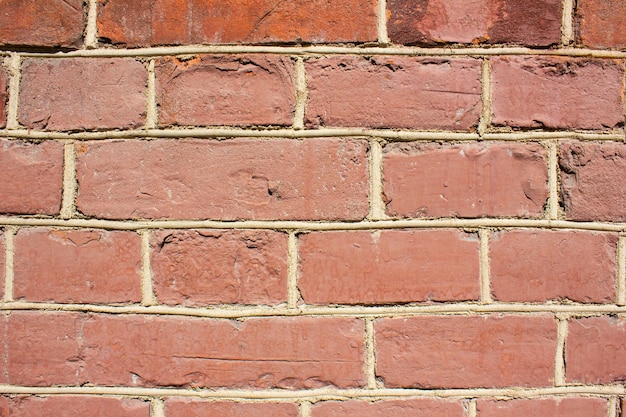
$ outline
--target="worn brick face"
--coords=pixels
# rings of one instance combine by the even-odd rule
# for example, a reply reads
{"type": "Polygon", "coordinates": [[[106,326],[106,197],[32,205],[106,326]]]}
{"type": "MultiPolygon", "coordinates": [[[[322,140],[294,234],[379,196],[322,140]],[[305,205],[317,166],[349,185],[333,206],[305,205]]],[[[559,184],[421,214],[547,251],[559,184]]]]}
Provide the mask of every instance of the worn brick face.
{"type": "Polygon", "coordinates": [[[67,417],[80,417],[84,416],[97,417],[150,417],[149,403],[138,399],[83,396],[55,396],[51,397],[19,396],[10,399],[8,410],[8,414],[0,414],[12,417],[28,417],[48,415],[67,417]]]}
{"type": "Polygon", "coordinates": [[[155,295],[159,302],[171,305],[195,306],[209,304],[278,304],[286,301],[287,283],[287,234],[270,231],[244,231],[198,230],[196,231],[163,231],[154,234],[151,239],[151,264],[155,295]]]}
{"type": "Polygon", "coordinates": [[[427,230],[423,231],[337,232],[314,233],[303,235],[300,240],[300,277],[298,283],[303,300],[309,304],[378,304],[435,301],[448,301],[477,300],[479,295],[478,258],[478,240],[476,236],[448,230],[427,230]]]}
{"type": "Polygon", "coordinates": [[[309,95],[305,121],[310,127],[331,126],[356,126],[360,127],[468,130],[477,124],[481,109],[480,61],[471,59],[444,59],[382,56],[369,58],[361,57],[338,57],[311,59],[306,62],[309,95]]]}
{"type": "Polygon", "coordinates": [[[626,17],[626,3],[620,0],[578,0],[576,3],[575,18],[577,33],[577,41],[582,45],[593,48],[605,48],[624,49],[626,46],[626,27],[622,24],[626,17]]]}
{"type": "Polygon", "coordinates": [[[465,415],[463,404],[459,401],[448,401],[436,399],[431,399],[419,398],[421,399],[380,401],[374,402],[358,401],[354,400],[350,401],[332,401],[316,403],[312,408],[311,413],[311,417],[332,417],[336,416],[353,417],[386,417],[390,416],[401,417],[461,417],[465,415]]]}
{"type": "Polygon", "coordinates": [[[98,0],[99,9],[98,24],[98,35],[108,42],[130,46],[171,45],[195,43],[259,43],[296,42],[321,43],[374,41],[377,37],[376,24],[376,0],[349,0],[330,2],[322,0],[296,0],[281,2],[266,0],[180,0],[174,2],[163,0],[98,0]]]}
{"type": "Polygon", "coordinates": [[[165,412],[166,416],[186,417],[194,417],[202,415],[209,416],[232,417],[299,417],[298,408],[297,404],[289,403],[240,403],[220,401],[213,402],[182,399],[167,399],[165,403],[165,412]]]}
{"type": "Polygon", "coordinates": [[[538,416],[567,417],[605,417],[608,411],[607,402],[604,398],[585,398],[566,397],[562,398],[548,398],[516,399],[508,401],[486,400],[477,400],[477,417],[515,417],[538,416]]]}

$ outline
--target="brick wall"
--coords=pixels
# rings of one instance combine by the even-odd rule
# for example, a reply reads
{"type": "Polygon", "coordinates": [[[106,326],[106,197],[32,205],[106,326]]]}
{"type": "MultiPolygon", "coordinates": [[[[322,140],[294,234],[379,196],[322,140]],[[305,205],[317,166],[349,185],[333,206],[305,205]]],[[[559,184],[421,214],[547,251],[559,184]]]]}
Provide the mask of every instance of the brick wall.
{"type": "Polygon", "coordinates": [[[626,408],[626,167],[624,88],[626,50],[626,4],[621,0],[334,0],[62,0],[7,0],[0,3],[0,227],[0,377],[0,417],[77,416],[189,417],[202,415],[303,417],[358,416],[490,417],[517,416],[619,417],[626,408]]]}

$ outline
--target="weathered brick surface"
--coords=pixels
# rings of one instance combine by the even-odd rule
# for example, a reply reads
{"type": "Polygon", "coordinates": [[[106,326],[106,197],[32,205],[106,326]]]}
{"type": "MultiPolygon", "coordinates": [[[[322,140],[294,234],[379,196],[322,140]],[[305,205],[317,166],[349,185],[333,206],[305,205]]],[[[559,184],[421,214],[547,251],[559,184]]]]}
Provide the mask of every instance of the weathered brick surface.
{"type": "Polygon", "coordinates": [[[0,212],[10,214],[37,214],[54,215],[59,213],[61,204],[63,165],[63,144],[59,142],[48,141],[37,144],[11,140],[0,140],[0,196],[0,212]]]}
{"type": "Polygon", "coordinates": [[[163,231],[153,234],[151,240],[151,263],[154,291],[159,302],[171,305],[242,304],[278,304],[286,301],[287,291],[287,234],[271,231],[244,231],[198,230],[196,231],[163,231]]]}
{"type": "Polygon", "coordinates": [[[566,371],[566,382],[571,383],[583,383],[587,384],[600,383],[615,383],[626,379],[626,350],[624,346],[626,342],[626,321],[621,318],[599,317],[573,319],[569,323],[565,359],[567,364],[566,371]]]}
{"type": "Polygon", "coordinates": [[[595,48],[607,48],[622,49],[626,48],[626,27],[622,24],[626,17],[626,4],[621,0],[578,0],[576,3],[576,14],[575,14],[577,34],[577,41],[584,46],[595,48]]]}
{"type": "Polygon", "coordinates": [[[20,95],[20,102],[18,118],[20,123],[30,129],[61,130],[101,129],[114,128],[134,128],[144,124],[146,104],[146,94],[147,70],[142,63],[130,58],[103,58],[99,59],[79,58],[67,59],[28,59],[23,62],[20,95]]]}
{"type": "Polygon", "coordinates": [[[336,416],[353,417],[386,417],[390,416],[401,417],[461,417],[465,416],[464,409],[462,403],[458,401],[450,401],[420,398],[421,399],[380,401],[376,402],[356,401],[357,400],[339,402],[335,401],[322,402],[314,405],[311,412],[311,417],[332,417],[336,416]]]}
{"type": "Polygon", "coordinates": [[[486,400],[477,400],[477,417],[516,417],[539,416],[566,417],[605,417],[608,411],[607,402],[604,398],[587,398],[566,397],[562,398],[550,398],[516,399],[508,401],[486,400]]]}
{"type": "Polygon", "coordinates": [[[301,141],[275,140],[236,139],[225,141],[183,140],[160,140],[148,142],[89,142],[78,145],[77,175],[79,186],[77,209],[86,215],[108,218],[211,218],[227,220],[238,219],[362,219],[367,213],[367,177],[366,142],[357,140],[315,139],[301,141]]]}
{"type": "Polygon", "coordinates": [[[46,47],[78,47],[81,43],[84,27],[83,0],[56,0],[43,2],[36,0],[3,0],[0,12],[0,44],[7,45],[41,46],[46,47]]]}
{"type": "Polygon", "coordinates": [[[376,24],[376,0],[350,0],[330,2],[322,0],[297,0],[282,2],[267,0],[182,0],[174,2],[163,0],[99,0],[98,33],[100,37],[109,42],[131,46],[170,45],[197,43],[246,43],[307,42],[318,43],[374,41],[377,37],[376,24]]]}
{"type": "Polygon", "coordinates": [[[384,147],[383,169],[384,173],[384,190],[387,201],[387,211],[389,215],[403,217],[472,217],[493,216],[540,217],[548,195],[547,184],[547,164],[545,151],[539,144],[505,144],[501,143],[450,145],[397,143],[384,147]]]}
{"type": "Polygon", "coordinates": [[[596,60],[553,57],[548,58],[522,57],[502,57],[493,60],[493,124],[521,128],[604,129],[624,125],[624,94],[623,87],[624,67],[621,62],[610,60],[596,60]]]}
{"type": "Polygon", "coordinates": [[[14,299],[29,301],[45,301],[83,303],[124,303],[141,301],[141,244],[139,235],[133,232],[111,232],[85,229],[79,230],[52,230],[41,228],[21,229],[14,238],[14,299]]]}
{"type": "Polygon", "coordinates": [[[511,230],[493,234],[490,243],[490,262],[492,294],[495,300],[509,302],[542,302],[565,299],[578,302],[597,303],[609,303],[615,300],[617,235],[606,233],[595,233],[579,231],[511,230]]]}
{"type": "Polygon", "coordinates": [[[310,127],[329,126],[343,126],[468,130],[477,124],[481,109],[480,61],[472,59],[449,59],[377,56],[372,58],[360,57],[337,57],[310,59],[306,63],[309,94],[306,112],[306,122],[310,127]]]}
{"type": "Polygon", "coordinates": [[[418,1],[402,0],[388,0],[387,5],[389,38],[396,43],[429,45],[448,42],[457,43],[490,43],[519,44],[533,46],[545,46],[560,43],[561,27],[561,2],[557,0],[484,0],[471,1],[447,0],[422,0],[418,1]]]}
{"type": "Polygon", "coordinates": [[[300,240],[300,276],[298,284],[303,300],[308,304],[378,304],[435,301],[448,301],[477,300],[479,295],[478,246],[477,237],[454,230],[424,230],[420,231],[344,232],[323,232],[303,235],[300,240]]]}
{"type": "Polygon", "coordinates": [[[611,142],[594,143],[574,142],[565,142],[560,145],[559,163],[560,167],[561,193],[567,219],[582,221],[598,220],[611,221],[626,221],[626,213],[623,208],[626,201],[626,147],[623,143],[611,142]]]}
{"type": "Polygon", "coordinates": [[[287,57],[251,55],[252,56],[204,56],[187,61],[181,61],[174,58],[163,58],[156,67],[156,77],[158,85],[159,121],[161,125],[292,125],[295,95],[293,62],[287,57]]]}
{"type": "Polygon", "coordinates": [[[220,401],[211,402],[207,401],[197,401],[185,399],[167,399],[165,402],[165,413],[166,417],[172,416],[179,417],[194,417],[202,415],[207,416],[234,417],[299,417],[297,404],[289,403],[240,403],[220,401]]]}
{"type": "Polygon", "coordinates": [[[8,402],[8,413],[0,415],[9,417],[28,417],[48,415],[67,417],[150,417],[149,403],[138,399],[85,396],[56,396],[48,397],[26,396],[12,397],[8,402]]]}
{"type": "Polygon", "coordinates": [[[6,126],[6,106],[8,98],[8,75],[6,70],[0,65],[0,128],[6,126]]]}
{"type": "Polygon", "coordinates": [[[556,323],[553,318],[546,316],[419,316],[407,318],[389,318],[377,320],[374,324],[376,341],[376,374],[383,380],[386,387],[447,388],[524,386],[539,387],[552,385],[554,375],[554,360],[556,341],[556,323]]]}

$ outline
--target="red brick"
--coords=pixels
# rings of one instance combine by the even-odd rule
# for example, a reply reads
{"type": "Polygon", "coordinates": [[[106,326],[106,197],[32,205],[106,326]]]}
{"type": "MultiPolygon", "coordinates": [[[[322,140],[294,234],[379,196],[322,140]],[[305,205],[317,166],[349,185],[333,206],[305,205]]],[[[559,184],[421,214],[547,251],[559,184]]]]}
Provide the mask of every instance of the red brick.
{"type": "Polygon", "coordinates": [[[146,93],[147,71],[143,64],[130,58],[109,59],[105,58],[72,58],[68,59],[29,59],[23,63],[20,93],[19,122],[30,129],[59,130],[68,130],[126,128],[140,127],[144,122],[146,103],[146,93]]]}
{"type": "Polygon", "coordinates": [[[604,142],[600,143],[586,142],[566,142],[561,144],[559,158],[562,200],[567,218],[573,220],[598,220],[621,221],[626,220],[626,213],[623,209],[626,202],[626,144],[615,142],[604,142]]]}
{"type": "Polygon", "coordinates": [[[306,62],[309,94],[305,120],[309,126],[344,126],[466,130],[476,126],[481,110],[480,61],[472,59],[444,59],[382,56],[373,58],[359,57],[338,57],[311,59],[306,62]]]}
{"type": "Polygon", "coordinates": [[[82,364],[82,357],[78,340],[82,320],[81,315],[51,312],[12,312],[7,319],[8,324],[1,339],[6,340],[7,359],[6,370],[8,383],[12,384],[32,386],[67,385],[73,385],[78,383],[78,374],[82,364]]]}
{"type": "Polygon", "coordinates": [[[477,417],[516,417],[539,416],[564,417],[605,417],[608,411],[607,400],[600,398],[582,398],[567,397],[563,398],[548,398],[516,399],[508,401],[486,400],[478,400],[477,405],[477,417]]]}
{"type": "Polygon", "coordinates": [[[7,45],[19,45],[53,47],[59,46],[64,47],[76,47],[80,45],[84,29],[83,0],[59,0],[42,2],[38,0],[3,0],[0,15],[0,44],[7,45]]]}
{"type": "Polygon", "coordinates": [[[566,345],[566,382],[587,383],[607,383],[620,382],[626,379],[626,320],[607,317],[592,317],[570,320],[566,345]]]}
{"type": "Polygon", "coordinates": [[[623,88],[624,65],[620,62],[609,60],[574,59],[555,57],[548,58],[522,57],[504,57],[493,60],[493,125],[530,128],[600,129],[617,127],[624,125],[623,88]]]}
{"type": "Polygon", "coordinates": [[[296,404],[290,403],[240,403],[221,401],[196,401],[184,399],[167,399],[165,403],[165,415],[172,417],[187,417],[208,416],[233,417],[298,417],[298,408],[296,404]]]}
{"type": "MultiPolygon", "coordinates": [[[[5,384],[9,382],[8,368],[8,364],[7,360],[8,358],[7,341],[8,329],[9,315],[4,311],[0,313],[0,336],[2,341],[3,341],[0,345],[0,383],[5,384]]],[[[3,402],[3,397],[0,396],[0,411],[2,411],[2,407],[8,407],[8,402],[3,402]]],[[[0,416],[4,417],[6,414],[0,414],[0,416]]]]}
{"type": "Polygon", "coordinates": [[[0,127],[6,127],[6,106],[8,98],[8,75],[5,69],[0,66],[0,127]]]}
{"type": "Polygon", "coordinates": [[[549,316],[495,316],[419,316],[407,318],[380,319],[374,323],[376,335],[377,375],[383,379],[386,387],[457,388],[523,386],[538,387],[552,385],[554,373],[554,358],[556,346],[556,322],[549,316]]]}
{"type": "Polygon", "coordinates": [[[10,399],[10,413],[6,416],[15,417],[28,417],[50,415],[62,417],[81,417],[85,416],[96,417],[150,417],[150,408],[148,402],[136,399],[124,398],[115,398],[80,396],[55,396],[51,397],[21,396],[10,399]]]}
{"type": "Polygon", "coordinates": [[[161,59],[156,67],[157,93],[159,108],[159,124],[164,125],[292,125],[295,95],[293,62],[288,58],[277,56],[254,56],[204,56],[183,62],[174,58],[161,59]]]}
{"type": "Polygon", "coordinates": [[[6,250],[5,241],[5,235],[3,230],[0,230],[0,301],[3,300],[4,295],[5,281],[5,248],[6,250]]]}
{"type": "Polygon", "coordinates": [[[14,299],[29,301],[45,301],[83,303],[124,303],[141,301],[141,244],[139,235],[132,232],[115,232],[92,230],[53,230],[37,228],[19,230],[14,239],[15,250],[14,267],[14,299]]]}
{"type": "Polygon", "coordinates": [[[477,300],[479,296],[478,239],[457,230],[420,230],[416,231],[348,232],[334,232],[314,233],[303,235],[300,240],[300,270],[299,287],[303,300],[308,304],[380,304],[437,301],[448,301],[477,300]]]}
{"type": "Polygon", "coordinates": [[[361,219],[367,214],[367,179],[366,144],[363,140],[315,139],[299,141],[284,139],[268,140],[236,139],[224,141],[186,140],[171,140],[112,142],[89,142],[78,145],[77,179],[79,183],[78,208],[84,215],[111,218],[211,218],[228,220],[244,218],[261,219],[361,219]]]}
{"type": "Polygon", "coordinates": [[[494,216],[537,217],[543,215],[543,207],[548,196],[547,185],[547,164],[545,150],[539,144],[488,143],[447,145],[395,143],[385,147],[383,160],[384,172],[384,190],[387,201],[387,213],[393,216],[410,217],[471,217],[494,216]]]}
{"type": "Polygon", "coordinates": [[[577,32],[577,42],[585,46],[593,48],[607,48],[622,49],[626,48],[626,28],[623,23],[626,18],[626,4],[621,0],[578,0],[576,3],[575,19],[577,32]]]}
{"type": "Polygon", "coordinates": [[[14,214],[39,214],[54,215],[59,213],[61,204],[63,168],[63,144],[59,142],[47,141],[38,144],[12,140],[0,140],[0,155],[0,200],[0,212],[14,214]]]}
{"type": "Polygon", "coordinates": [[[10,417],[9,410],[10,405],[9,403],[9,399],[8,397],[0,396],[0,416],[5,417],[10,417]]]}
{"type": "Polygon", "coordinates": [[[243,322],[189,318],[134,316],[95,316],[85,322],[83,333],[85,348],[84,380],[97,385],[222,387],[243,388],[275,388],[298,389],[334,386],[341,388],[361,387],[364,382],[364,326],[361,320],[342,318],[268,318],[250,319],[243,322]]]}
{"type": "Polygon", "coordinates": [[[323,402],[313,405],[312,410],[311,417],[333,417],[337,416],[350,417],[386,417],[390,416],[399,417],[461,417],[465,416],[464,408],[461,402],[457,401],[446,401],[421,398],[419,399],[380,401],[375,402],[357,401],[355,400],[342,402],[334,401],[323,402]]]}
{"type": "Polygon", "coordinates": [[[609,303],[615,300],[616,270],[616,254],[617,238],[616,234],[573,231],[524,230],[511,230],[492,235],[490,242],[491,286],[494,299],[507,302],[541,302],[565,299],[577,302],[596,303],[609,303]]]}
{"type": "Polygon", "coordinates": [[[403,0],[387,0],[389,38],[395,43],[410,44],[424,44],[429,45],[448,42],[459,43],[493,43],[522,44],[532,46],[545,46],[561,42],[561,2],[557,0],[480,0],[476,1],[424,0],[415,1],[403,0]]]}
{"type": "Polygon", "coordinates": [[[286,301],[287,291],[287,234],[263,230],[252,231],[196,230],[198,231],[163,231],[155,233],[151,239],[151,263],[154,291],[161,304],[194,306],[210,304],[278,304],[286,301]]]}
{"type": "Polygon", "coordinates": [[[331,2],[323,0],[295,0],[283,2],[268,0],[178,0],[174,1],[160,0],[98,0],[99,9],[98,24],[98,33],[101,38],[109,42],[131,46],[170,45],[197,43],[250,43],[303,42],[322,43],[375,41],[376,37],[376,0],[344,0],[340,2],[331,2]]]}

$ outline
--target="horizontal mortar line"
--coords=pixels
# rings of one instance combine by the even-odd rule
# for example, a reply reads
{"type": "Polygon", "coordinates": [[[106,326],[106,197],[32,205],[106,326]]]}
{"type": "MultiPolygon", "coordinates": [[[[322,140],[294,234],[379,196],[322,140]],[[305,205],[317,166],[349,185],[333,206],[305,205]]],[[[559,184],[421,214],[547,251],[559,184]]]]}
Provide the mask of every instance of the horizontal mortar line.
{"type": "Polygon", "coordinates": [[[491,218],[463,219],[453,218],[431,219],[382,220],[351,222],[339,222],[260,220],[230,221],[204,220],[130,220],[73,219],[16,217],[0,217],[0,226],[47,227],[86,228],[117,230],[129,230],[134,231],[142,229],[248,229],[314,231],[385,230],[398,229],[457,228],[465,229],[484,228],[532,228],[565,229],[617,232],[626,232],[626,223],[590,222],[580,222],[561,220],[537,219],[507,219],[491,218]]]}
{"type": "Polygon", "coordinates": [[[198,389],[123,387],[93,387],[89,386],[75,387],[35,387],[8,385],[0,385],[0,394],[61,395],[106,395],[144,397],[193,397],[211,399],[230,399],[235,400],[248,399],[279,400],[299,400],[306,399],[312,401],[360,399],[379,399],[432,397],[445,398],[470,398],[485,397],[508,398],[529,398],[552,395],[557,396],[579,395],[592,396],[623,395],[626,391],[622,385],[593,385],[538,388],[496,388],[442,389],[334,389],[290,390],[236,390],[228,389],[220,390],[198,389]]]}
{"type": "MultiPolygon", "coordinates": [[[[584,48],[534,49],[523,47],[470,47],[458,46],[445,48],[431,48],[403,46],[352,46],[330,45],[295,46],[231,45],[186,45],[184,46],[152,47],[131,49],[125,48],[116,49],[112,48],[89,49],[64,52],[18,52],[21,57],[54,58],[83,57],[153,57],[171,55],[217,54],[251,54],[256,53],[290,55],[398,55],[421,56],[473,56],[514,55],[581,57],[611,59],[626,59],[626,51],[600,50],[584,48]]],[[[8,54],[12,51],[5,51],[0,54],[8,54]]]]}
{"type": "Polygon", "coordinates": [[[457,303],[422,305],[368,306],[315,306],[307,305],[296,308],[262,306],[264,307],[246,306],[195,308],[189,307],[126,305],[117,306],[109,305],[45,303],[11,301],[0,304],[0,311],[24,311],[69,312],[119,314],[136,314],[193,317],[222,319],[264,317],[328,316],[345,317],[382,317],[447,314],[489,314],[493,313],[522,314],[547,313],[552,314],[583,315],[626,314],[626,306],[591,304],[538,304],[504,303],[483,304],[463,302],[457,303]]]}

